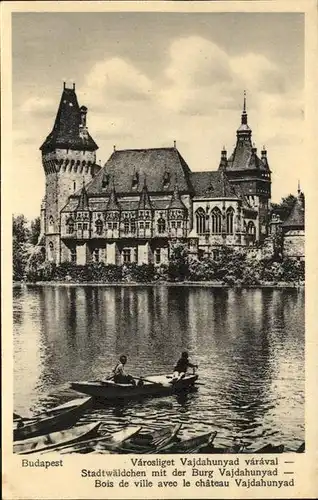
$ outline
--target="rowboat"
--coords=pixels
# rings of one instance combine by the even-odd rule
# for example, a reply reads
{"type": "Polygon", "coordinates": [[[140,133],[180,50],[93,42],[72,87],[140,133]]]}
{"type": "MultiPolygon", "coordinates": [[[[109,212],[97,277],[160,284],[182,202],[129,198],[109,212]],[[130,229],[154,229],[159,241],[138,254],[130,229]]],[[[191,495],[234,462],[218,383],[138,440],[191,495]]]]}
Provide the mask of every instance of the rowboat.
{"type": "Polygon", "coordinates": [[[74,443],[82,439],[87,438],[96,434],[101,423],[97,422],[74,427],[60,431],[15,442],[13,445],[13,449],[14,453],[22,454],[26,454],[42,452],[52,450],[58,445],[74,443]]]}
{"type": "Polygon", "coordinates": [[[116,448],[116,453],[135,454],[139,454],[158,453],[163,449],[167,450],[169,445],[173,446],[177,437],[177,435],[181,428],[182,424],[178,424],[174,426],[170,426],[156,430],[152,432],[140,432],[140,433],[124,443],[120,447],[116,448]]]}
{"type": "Polygon", "coordinates": [[[268,444],[257,450],[252,452],[253,453],[283,453],[284,449],[284,445],[276,445],[268,444]]]}
{"type": "Polygon", "coordinates": [[[305,452],[305,442],[303,442],[298,448],[296,451],[297,453],[301,453],[305,452]]]}
{"type": "Polygon", "coordinates": [[[70,388],[98,399],[107,400],[129,399],[147,396],[164,396],[179,392],[193,387],[199,376],[195,374],[190,374],[176,382],[172,383],[172,375],[159,375],[146,377],[147,379],[143,378],[141,383],[137,383],[135,386],[131,384],[120,384],[116,383],[112,380],[75,382],[71,383],[70,388]]]}
{"type": "MultiPolygon", "coordinates": [[[[215,430],[207,433],[196,436],[192,438],[186,439],[174,444],[175,445],[169,448],[169,453],[198,453],[207,446],[211,446],[217,434],[215,430]]],[[[161,450],[163,452],[167,451],[165,448],[161,450]]]]}
{"type": "Polygon", "coordinates": [[[91,406],[93,399],[88,397],[80,400],[76,406],[66,407],[62,405],[54,410],[61,409],[57,412],[46,413],[39,415],[33,419],[25,420],[27,419],[18,420],[16,426],[13,431],[14,437],[14,441],[34,437],[56,431],[62,430],[75,424],[85,410],[91,406]]]}
{"type": "Polygon", "coordinates": [[[128,426],[114,433],[101,436],[76,443],[57,447],[52,451],[57,452],[62,454],[83,453],[88,453],[94,450],[111,450],[115,448],[139,433],[141,429],[141,426],[128,426]]]}

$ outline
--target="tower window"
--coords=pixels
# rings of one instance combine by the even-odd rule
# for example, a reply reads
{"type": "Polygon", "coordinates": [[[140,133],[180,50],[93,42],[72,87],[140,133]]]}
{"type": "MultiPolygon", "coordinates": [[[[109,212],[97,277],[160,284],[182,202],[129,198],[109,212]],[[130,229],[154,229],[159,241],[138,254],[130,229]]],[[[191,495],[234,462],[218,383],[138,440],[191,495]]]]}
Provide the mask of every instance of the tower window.
{"type": "Polygon", "coordinates": [[[136,232],[136,224],[135,220],[131,220],[131,232],[134,233],[136,232]]]}
{"type": "Polygon", "coordinates": [[[139,224],[139,228],[142,229],[144,229],[144,223],[142,220],[139,224]]]}
{"type": "Polygon", "coordinates": [[[83,224],[83,229],[84,231],[88,230],[88,224],[86,223],[83,224]]]}
{"type": "Polygon", "coordinates": [[[182,226],[181,221],[177,221],[177,228],[181,228],[182,226]]]}
{"type": "Polygon", "coordinates": [[[103,231],[103,223],[101,219],[97,219],[95,223],[96,229],[96,233],[99,235],[101,235],[103,231]]]}
{"type": "Polygon", "coordinates": [[[73,189],[75,193],[76,190],[76,183],[74,180],[73,185],[73,189]]]}
{"type": "Polygon", "coordinates": [[[124,248],[123,251],[122,255],[123,257],[123,263],[130,263],[131,261],[131,249],[129,248],[124,248]]]}
{"type": "Polygon", "coordinates": [[[148,229],[150,229],[150,223],[151,222],[147,221],[145,223],[145,227],[146,231],[148,229]]]}

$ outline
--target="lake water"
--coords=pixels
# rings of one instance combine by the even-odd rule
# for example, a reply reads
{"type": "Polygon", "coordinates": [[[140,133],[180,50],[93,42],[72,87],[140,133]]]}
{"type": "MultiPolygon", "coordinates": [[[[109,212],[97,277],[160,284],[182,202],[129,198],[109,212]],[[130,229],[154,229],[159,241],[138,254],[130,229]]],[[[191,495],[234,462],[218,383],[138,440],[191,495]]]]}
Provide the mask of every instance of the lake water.
{"type": "Polygon", "coordinates": [[[229,445],[236,436],[251,442],[257,447],[267,443],[284,444],[287,450],[295,450],[304,438],[304,291],[295,289],[260,289],[236,290],[204,287],[168,286],[149,287],[135,286],[102,287],[92,286],[27,286],[13,289],[14,305],[14,408],[17,413],[27,415],[79,396],[68,388],[69,381],[106,379],[122,352],[128,355],[127,372],[138,376],[171,372],[182,350],[188,350],[192,361],[199,365],[200,386],[197,391],[181,398],[175,396],[111,405],[89,411],[81,421],[100,420],[108,427],[115,430],[124,424],[142,424],[151,427],[182,422],[184,437],[212,429],[217,431],[216,445],[229,445]]]}

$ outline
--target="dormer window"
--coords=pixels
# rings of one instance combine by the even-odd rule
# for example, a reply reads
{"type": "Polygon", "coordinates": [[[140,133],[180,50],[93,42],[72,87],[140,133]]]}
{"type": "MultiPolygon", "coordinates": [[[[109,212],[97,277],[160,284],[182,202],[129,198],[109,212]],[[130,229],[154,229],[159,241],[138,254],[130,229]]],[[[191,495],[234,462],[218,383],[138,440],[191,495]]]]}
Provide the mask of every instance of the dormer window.
{"type": "Polygon", "coordinates": [[[109,176],[110,178],[109,174],[105,173],[103,176],[102,181],[102,189],[106,189],[109,185],[109,179],[110,181],[109,176]]]}
{"type": "Polygon", "coordinates": [[[135,173],[132,180],[132,189],[136,189],[138,188],[139,180],[139,176],[138,172],[135,172],[135,173]]]}
{"type": "Polygon", "coordinates": [[[165,171],[163,179],[163,186],[164,188],[168,188],[170,183],[170,175],[169,171],[165,171]]]}

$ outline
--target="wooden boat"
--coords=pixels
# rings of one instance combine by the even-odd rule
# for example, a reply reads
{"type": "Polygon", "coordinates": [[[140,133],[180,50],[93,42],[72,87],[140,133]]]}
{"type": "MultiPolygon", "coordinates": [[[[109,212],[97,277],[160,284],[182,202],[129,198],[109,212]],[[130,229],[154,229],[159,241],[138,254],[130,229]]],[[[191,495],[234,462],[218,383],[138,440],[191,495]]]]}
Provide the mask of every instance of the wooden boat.
{"type": "Polygon", "coordinates": [[[101,436],[83,441],[73,444],[56,447],[53,451],[58,452],[62,454],[77,453],[88,453],[94,450],[110,450],[114,449],[122,443],[136,435],[140,432],[142,426],[128,426],[114,433],[101,436]]]}
{"type": "Polygon", "coordinates": [[[305,442],[303,442],[298,448],[296,451],[296,453],[304,453],[305,451],[305,442]]]}
{"type": "Polygon", "coordinates": [[[97,431],[101,424],[100,422],[96,423],[92,423],[74,427],[60,431],[15,442],[13,445],[13,449],[14,453],[25,454],[35,453],[52,450],[58,446],[56,445],[68,444],[76,442],[82,439],[88,438],[90,436],[96,435],[97,431]]]}
{"type": "Polygon", "coordinates": [[[75,424],[85,410],[91,406],[92,402],[92,398],[82,398],[77,406],[69,407],[71,408],[66,407],[63,412],[63,404],[62,406],[62,410],[56,413],[52,412],[49,414],[45,413],[30,420],[19,420],[13,432],[14,434],[14,441],[34,437],[56,431],[62,430],[75,424]]]}
{"type": "Polygon", "coordinates": [[[255,451],[251,451],[250,453],[283,453],[284,449],[284,445],[276,445],[268,444],[255,451]]]}
{"type": "Polygon", "coordinates": [[[177,437],[177,435],[181,428],[182,424],[178,424],[174,426],[170,426],[148,433],[150,432],[139,433],[131,439],[127,441],[121,446],[116,448],[116,453],[123,453],[140,454],[155,453],[159,452],[163,449],[167,450],[169,445],[173,446],[177,437]]]}
{"type": "MultiPolygon", "coordinates": [[[[169,448],[169,453],[199,453],[204,447],[211,446],[218,432],[214,431],[210,432],[196,436],[190,439],[182,440],[178,443],[175,443],[175,445],[169,448]]],[[[163,452],[168,451],[164,447],[161,451],[163,452]]]]}
{"type": "Polygon", "coordinates": [[[129,399],[147,396],[163,396],[179,392],[193,387],[199,376],[195,374],[190,374],[176,382],[172,383],[172,375],[160,375],[147,377],[147,379],[143,378],[141,384],[137,383],[134,387],[132,384],[120,384],[116,383],[112,380],[85,382],[77,382],[71,383],[71,388],[79,392],[87,394],[95,398],[105,400],[129,399]]]}

